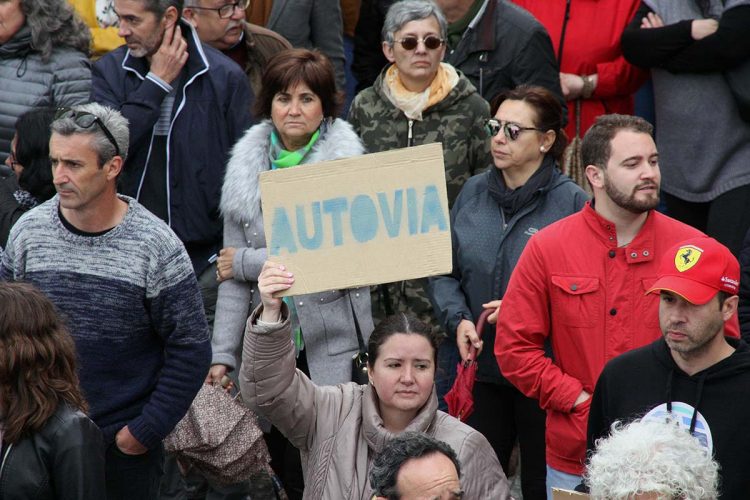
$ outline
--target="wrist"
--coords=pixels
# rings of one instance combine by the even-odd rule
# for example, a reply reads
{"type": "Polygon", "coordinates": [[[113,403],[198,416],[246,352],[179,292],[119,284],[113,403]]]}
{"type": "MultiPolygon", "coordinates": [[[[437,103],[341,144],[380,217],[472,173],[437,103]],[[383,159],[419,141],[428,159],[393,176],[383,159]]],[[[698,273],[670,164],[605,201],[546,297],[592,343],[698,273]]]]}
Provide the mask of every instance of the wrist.
{"type": "Polygon", "coordinates": [[[585,99],[590,98],[593,94],[595,90],[596,84],[595,80],[594,75],[580,75],[583,82],[583,84],[581,92],[581,96],[585,99]]]}

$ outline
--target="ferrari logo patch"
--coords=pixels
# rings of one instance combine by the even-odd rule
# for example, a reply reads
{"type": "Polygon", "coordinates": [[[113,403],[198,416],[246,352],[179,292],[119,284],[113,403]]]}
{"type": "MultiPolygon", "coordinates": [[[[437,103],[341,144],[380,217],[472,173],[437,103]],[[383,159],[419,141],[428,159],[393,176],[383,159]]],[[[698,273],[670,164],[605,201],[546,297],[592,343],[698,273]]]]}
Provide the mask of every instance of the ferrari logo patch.
{"type": "Polygon", "coordinates": [[[679,248],[675,257],[675,267],[680,272],[684,272],[692,268],[699,260],[702,254],[702,250],[695,246],[691,245],[686,245],[679,248]]]}

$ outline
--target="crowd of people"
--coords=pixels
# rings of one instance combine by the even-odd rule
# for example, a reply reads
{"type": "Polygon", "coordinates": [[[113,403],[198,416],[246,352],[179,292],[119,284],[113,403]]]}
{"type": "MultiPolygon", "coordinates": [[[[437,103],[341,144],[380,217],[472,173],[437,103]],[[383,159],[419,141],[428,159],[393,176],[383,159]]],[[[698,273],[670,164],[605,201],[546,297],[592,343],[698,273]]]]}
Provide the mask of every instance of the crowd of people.
{"type": "Polygon", "coordinates": [[[750,0],[307,0],[0,0],[0,282],[0,498],[171,499],[551,499],[554,489],[586,491],[593,499],[744,499],[750,492],[750,478],[742,470],[750,445],[737,423],[750,413],[742,383],[750,374],[750,204],[750,37],[750,0]],[[260,173],[432,143],[442,144],[452,251],[450,274],[281,297],[300,278],[270,256],[262,214],[260,173]],[[189,469],[164,450],[163,442],[186,414],[203,383],[221,385],[257,415],[271,464],[228,483],[189,469]],[[448,414],[445,399],[460,366],[476,365],[473,412],[465,421],[448,414]],[[655,121],[636,116],[635,98],[651,88],[655,121]],[[357,381],[351,362],[366,356],[366,381],[357,381]]]}

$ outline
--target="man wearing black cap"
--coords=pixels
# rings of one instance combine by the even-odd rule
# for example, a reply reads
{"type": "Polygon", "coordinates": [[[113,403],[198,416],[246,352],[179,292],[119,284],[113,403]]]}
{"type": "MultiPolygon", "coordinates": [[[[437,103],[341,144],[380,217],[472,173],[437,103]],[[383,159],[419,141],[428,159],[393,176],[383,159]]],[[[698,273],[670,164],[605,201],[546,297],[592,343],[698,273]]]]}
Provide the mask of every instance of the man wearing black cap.
{"type": "Polygon", "coordinates": [[[664,420],[669,413],[713,455],[721,467],[721,499],[745,499],[750,491],[750,477],[745,469],[750,455],[750,434],[741,431],[741,423],[750,419],[750,347],[741,340],[725,336],[725,324],[737,311],[740,272],[737,260],[728,249],[712,238],[700,237],[681,242],[666,254],[661,262],[657,280],[647,293],[659,293],[659,321],[663,337],[652,344],[619,356],[606,365],[597,383],[591,404],[588,426],[588,449],[593,450],[597,439],[608,434],[613,421],[639,418],[664,420]]]}

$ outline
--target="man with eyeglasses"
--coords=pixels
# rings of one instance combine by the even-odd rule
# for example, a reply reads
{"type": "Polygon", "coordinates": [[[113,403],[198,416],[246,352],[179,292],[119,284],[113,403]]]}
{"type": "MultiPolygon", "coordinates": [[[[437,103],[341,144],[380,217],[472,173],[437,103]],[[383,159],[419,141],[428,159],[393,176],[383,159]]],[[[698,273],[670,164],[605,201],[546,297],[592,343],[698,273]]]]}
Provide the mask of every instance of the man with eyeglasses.
{"type": "MultiPolygon", "coordinates": [[[[548,499],[551,486],[571,490],[580,483],[586,448],[586,427],[591,396],[598,377],[607,361],[622,353],[652,342],[661,336],[658,320],[658,297],[646,294],[656,278],[659,261],[673,244],[701,234],[698,230],[654,211],[659,201],[660,174],[657,149],[652,137],[652,126],[641,118],[624,115],[602,115],[583,138],[582,152],[586,175],[593,192],[593,199],[579,212],[548,226],[530,238],[512,274],[498,318],[495,351],[502,374],[527,396],[538,399],[542,409],[546,410],[546,449],[548,499]]],[[[739,327],[735,318],[733,327],[735,336],[739,327]]]]}
{"type": "Polygon", "coordinates": [[[117,194],[116,185],[129,151],[128,122],[118,111],[93,103],[59,112],[51,127],[50,158],[57,196],[26,213],[13,227],[6,250],[0,261],[0,280],[29,281],[45,293],[67,318],[67,325],[75,341],[80,365],[80,382],[90,408],[90,417],[102,430],[105,440],[107,499],[156,499],[162,471],[163,449],[161,443],[186,412],[201,385],[210,362],[211,351],[201,297],[189,258],[177,236],[162,222],[132,198],[117,194]]]}
{"type": "Polygon", "coordinates": [[[203,44],[190,24],[181,19],[182,0],[114,0],[114,7],[119,19],[119,34],[127,41],[125,45],[101,58],[94,66],[92,100],[120,110],[130,123],[130,154],[125,164],[121,192],[135,198],[170,226],[185,245],[201,288],[210,325],[216,299],[215,256],[222,246],[222,225],[219,210],[221,187],[230,148],[252,122],[250,112],[253,96],[243,71],[214,48],[203,44]]]}
{"type": "Polygon", "coordinates": [[[293,47],[284,37],[263,27],[245,21],[245,10],[248,6],[250,0],[186,0],[182,15],[194,26],[202,42],[215,48],[234,61],[245,71],[254,94],[258,94],[260,90],[261,76],[268,60],[277,53],[293,47]]]}

